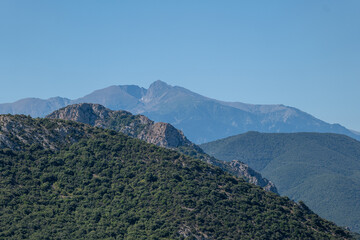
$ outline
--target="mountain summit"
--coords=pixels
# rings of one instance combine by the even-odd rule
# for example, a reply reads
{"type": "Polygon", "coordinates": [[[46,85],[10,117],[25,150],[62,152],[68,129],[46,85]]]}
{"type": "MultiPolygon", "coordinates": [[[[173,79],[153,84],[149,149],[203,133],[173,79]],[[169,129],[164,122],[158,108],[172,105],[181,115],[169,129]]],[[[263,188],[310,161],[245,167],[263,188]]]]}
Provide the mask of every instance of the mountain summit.
{"type": "Polygon", "coordinates": [[[159,80],[150,85],[149,90],[135,85],[127,85],[113,86],[95,91],[79,99],[71,100],[60,98],[55,98],[46,100],[32,99],[21,100],[14,103],[0,104],[0,113],[21,114],[28,114],[34,117],[42,117],[56,110],[69,104],[80,103],[94,103],[103,105],[112,110],[125,110],[137,114],[142,114],[157,122],[167,122],[182,130],[189,139],[196,143],[202,143],[250,131],[255,131],[272,133],[289,132],[323,132],[344,134],[356,139],[360,140],[360,135],[338,124],[329,124],[295,108],[282,105],[257,105],[234,102],[225,102],[205,97],[181,87],[169,85],[159,80]]]}

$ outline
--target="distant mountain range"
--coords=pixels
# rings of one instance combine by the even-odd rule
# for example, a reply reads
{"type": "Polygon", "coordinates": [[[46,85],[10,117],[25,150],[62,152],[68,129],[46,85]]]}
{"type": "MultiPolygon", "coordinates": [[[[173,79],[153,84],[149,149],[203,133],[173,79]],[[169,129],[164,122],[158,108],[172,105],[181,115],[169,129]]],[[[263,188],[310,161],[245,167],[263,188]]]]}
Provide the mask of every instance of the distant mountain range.
{"type": "Polygon", "coordinates": [[[348,226],[354,231],[360,232],[360,142],[344,135],[320,133],[286,133],[276,134],[252,132],[238,135],[200,145],[205,152],[221,160],[231,161],[236,159],[245,163],[275,183],[280,194],[285,195],[297,201],[302,200],[313,210],[321,216],[343,226],[348,226]]]}
{"type": "Polygon", "coordinates": [[[158,80],[147,89],[133,85],[113,86],[95,91],[81,98],[73,100],[58,97],[45,100],[30,98],[11,103],[0,104],[0,113],[21,114],[30,115],[34,117],[43,117],[55,110],[70,104],[79,103],[95,103],[100,104],[112,110],[125,110],[135,114],[142,114],[155,121],[167,122],[182,130],[189,139],[196,143],[202,143],[249,131],[270,132],[274,133],[283,132],[324,132],[344,134],[354,138],[360,140],[360,135],[356,132],[349,130],[338,124],[329,124],[295,108],[279,105],[257,105],[234,102],[225,102],[205,97],[181,87],[169,85],[162,81],[158,80]]]}
{"type": "Polygon", "coordinates": [[[126,111],[113,111],[101,105],[97,104],[81,103],[83,104],[73,104],[55,111],[45,118],[69,120],[84,123],[93,126],[117,131],[138,139],[163,147],[179,151],[179,152],[204,161],[210,164],[217,166],[226,171],[238,177],[242,177],[249,182],[262,187],[266,190],[278,193],[276,188],[272,182],[263,178],[260,174],[249,167],[245,164],[239,161],[221,161],[209,156],[198,146],[187,139],[181,131],[175,128],[170,123],[155,122],[142,115],[133,115],[126,111]]]}

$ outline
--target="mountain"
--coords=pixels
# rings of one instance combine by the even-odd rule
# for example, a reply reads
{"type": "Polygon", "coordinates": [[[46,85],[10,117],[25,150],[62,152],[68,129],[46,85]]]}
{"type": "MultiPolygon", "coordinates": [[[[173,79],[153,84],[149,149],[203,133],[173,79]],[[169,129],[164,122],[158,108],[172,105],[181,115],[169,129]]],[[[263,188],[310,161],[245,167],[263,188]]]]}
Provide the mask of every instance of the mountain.
{"type": "Polygon", "coordinates": [[[29,115],[35,117],[44,117],[49,113],[67,105],[71,103],[70,99],[58,97],[53,97],[55,98],[50,98],[46,100],[41,99],[37,98],[28,98],[17,101],[13,103],[8,103],[0,104],[0,114],[22,114],[29,115]]]}
{"type": "MultiPolygon", "coordinates": [[[[147,89],[133,85],[113,86],[95,91],[83,97],[71,101],[67,99],[63,100],[59,99],[56,103],[57,109],[65,106],[69,104],[80,103],[93,103],[100,104],[113,110],[125,110],[135,114],[142,114],[157,122],[166,122],[183,131],[190,140],[196,143],[203,143],[249,131],[255,131],[275,133],[282,132],[324,132],[344,134],[356,139],[360,140],[360,134],[349,130],[338,124],[329,124],[295,108],[289,107],[282,105],[257,105],[234,102],[225,102],[205,97],[181,87],[175,86],[171,86],[162,81],[158,80],[147,89]]],[[[0,113],[23,114],[28,114],[34,117],[42,117],[54,111],[54,99],[44,100],[39,104],[40,99],[28,99],[9,104],[0,104],[0,113]]]]}
{"type": "Polygon", "coordinates": [[[297,201],[302,200],[313,210],[322,217],[329,219],[342,226],[348,226],[354,231],[360,232],[360,148],[360,142],[344,135],[319,133],[287,133],[275,134],[252,132],[246,133],[200,145],[203,150],[218,159],[230,161],[236,159],[245,163],[275,183],[280,194],[288,196],[297,201]]]}
{"type": "Polygon", "coordinates": [[[96,127],[100,127],[110,129],[121,132],[129,136],[134,137],[159,146],[171,148],[186,147],[196,148],[195,144],[191,143],[184,135],[183,133],[175,128],[171,124],[160,122],[154,122],[142,115],[134,115],[126,111],[113,111],[104,107],[103,105],[83,103],[79,104],[70,105],[66,107],[49,114],[46,118],[70,120],[88,124],[96,127]]]}
{"type": "Polygon", "coordinates": [[[90,94],[75,100],[71,103],[95,103],[100,104],[109,108],[113,110],[121,110],[126,109],[124,110],[136,108],[139,104],[139,100],[146,94],[147,90],[134,85],[127,85],[123,86],[111,86],[104,89],[97,90],[90,94]]]}
{"type": "Polygon", "coordinates": [[[67,146],[77,142],[85,137],[90,137],[90,126],[79,124],[75,122],[55,121],[50,121],[46,119],[33,119],[24,115],[0,115],[0,149],[6,150],[10,152],[15,151],[20,151],[26,148],[41,148],[53,150],[58,150],[65,146],[67,146]]]}
{"type": "Polygon", "coordinates": [[[247,183],[213,166],[175,151],[155,146],[117,132],[70,121],[55,119],[35,119],[25,116],[7,116],[0,116],[0,203],[0,239],[7,239],[352,239],[348,232],[321,218],[309,210],[305,204],[295,202],[247,183]]]}
{"type": "Polygon", "coordinates": [[[172,126],[171,124],[159,122],[154,122],[142,115],[134,115],[125,111],[113,111],[98,104],[81,103],[67,106],[48,115],[47,118],[56,119],[70,120],[88,124],[92,126],[105,128],[121,132],[127,135],[159,146],[177,150],[181,153],[192,156],[219,167],[228,172],[236,176],[245,178],[249,182],[260,186],[269,191],[277,193],[277,189],[272,182],[264,178],[258,173],[250,168],[244,163],[237,161],[232,162],[220,161],[204,153],[202,149],[188,140],[182,132],[172,126]]]}

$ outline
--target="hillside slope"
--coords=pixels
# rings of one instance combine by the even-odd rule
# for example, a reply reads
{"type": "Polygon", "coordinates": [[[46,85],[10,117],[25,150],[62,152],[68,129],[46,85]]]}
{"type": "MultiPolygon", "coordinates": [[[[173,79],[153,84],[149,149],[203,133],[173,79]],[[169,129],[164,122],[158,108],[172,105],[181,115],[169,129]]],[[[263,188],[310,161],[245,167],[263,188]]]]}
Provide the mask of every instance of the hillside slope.
{"type": "Polygon", "coordinates": [[[360,142],[343,135],[333,134],[308,133],[271,134],[251,132],[201,145],[205,152],[220,159],[229,161],[236,159],[244,162],[267,178],[271,179],[277,187],[280,194],[288,196],[295,200],[302,200],[313,210],[321,216],[331,220],[342,226],[348,226],[355,231],[360,231],[360,192],[359,188],[360,184],[360,142]]]}
{"type": "Polygon", "coordinates": [[[255,131],[275,133],[282,132],[327,132],[344,134],[356,139],[360,140],[360,136],[357,132],[349,130],[338,124],[330,124],[316,118],[298,109],[282,105],[257,105],[234,102],[225,102],[205,97],[181,87],[169,85],[161,81],[156,81],[147,89],[134,85],[111,86],[106,88],[97,90],[83,97],[73,100],[55,98],[46,100],[32,99],[21,100],[15,103],[0,104],[0,113],[23,114],[28,114],[34,117],[42,117],[57,109],[64,107],[69,104],[80,103],[90,103],[101,104],[112,110],[125,110],[135,114],[142,114],[157,122],[166,122],[183,131],[190,140],[197,144],[211,141],[249,131],[255,131]]]}
{"type": "MultiPolygon", "coordinates": [[[[263,190],[228,174],[217,168],[173,151],[158,147],[116,132],[68,121],[47,119],[33,119],[23,116],[6,116],[6,124],[27,129],[26,133],[15,128],[7,129],[5,134],[2,126],[0,134],[7,136],[7,145],[12,146],[17,144],[18,148],[0,148],[0,155],[0,215],[0,238],[6,239],[186,239],[351,239],[349,233],[312,213],[303,203],[297,204],[285,198],[263,190]],[[35,135],[45,140],[51,140],[53,147],[59,141],[60,147],[51,149],[37,141],[24,140],[26,136],[35,135]],[[77,132],[83,132],[82,138],[78,138],[77,132]],[[67,139],[73,140],[70,144],[67,139]]],[[[1,119],[0,126],[4,125],[1,119]]]]}
{"type": "Polygon", "coordinates": [[[125,111],[113,111],[98,104],[93,104],[84,103],[80,104],[74,104],[58,110],[48,115],[47,118],[56,119],[61,119],[75,121],[98,127],[114,130],[159,146],[177,150],[181,153],[197,158],[219,167],[228,172],[234,175],[245,178],[249,182],[260,186],[269,191],[277,193],[277,190],[273,183],[266,179],[262,178],[260,174],[250,168],[245,164],[239,161],[228,162],[218,160],[205,154],[202,149],[188,140],[182,132],[172,126],[171,124],[159,122],[154,122],[142,115],[134,115],[125,111]]]}

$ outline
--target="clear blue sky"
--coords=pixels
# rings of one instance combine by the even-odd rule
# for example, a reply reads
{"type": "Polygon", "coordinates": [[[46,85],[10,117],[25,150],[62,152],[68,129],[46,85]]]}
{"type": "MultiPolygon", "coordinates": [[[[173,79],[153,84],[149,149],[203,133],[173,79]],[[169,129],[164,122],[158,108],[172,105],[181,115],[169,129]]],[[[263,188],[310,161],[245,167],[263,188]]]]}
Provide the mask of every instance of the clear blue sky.
{"type": "Polygon", "coordinates": [[[74,99],[98,89],[112,85],[136,84],[147,88],[151,82],[160,79],[172,85],[182,86],[206,96],[222,100],[261,104],[283,104],[296,107],[330,123],[339,123],[351,129],[360,130],[360,0],[228,0],[224,1],[196,0],[93,1],[89,0],[0,0],[0,103],[12,102],[25,97],[49,98],[57,95],[74,99]]]}

